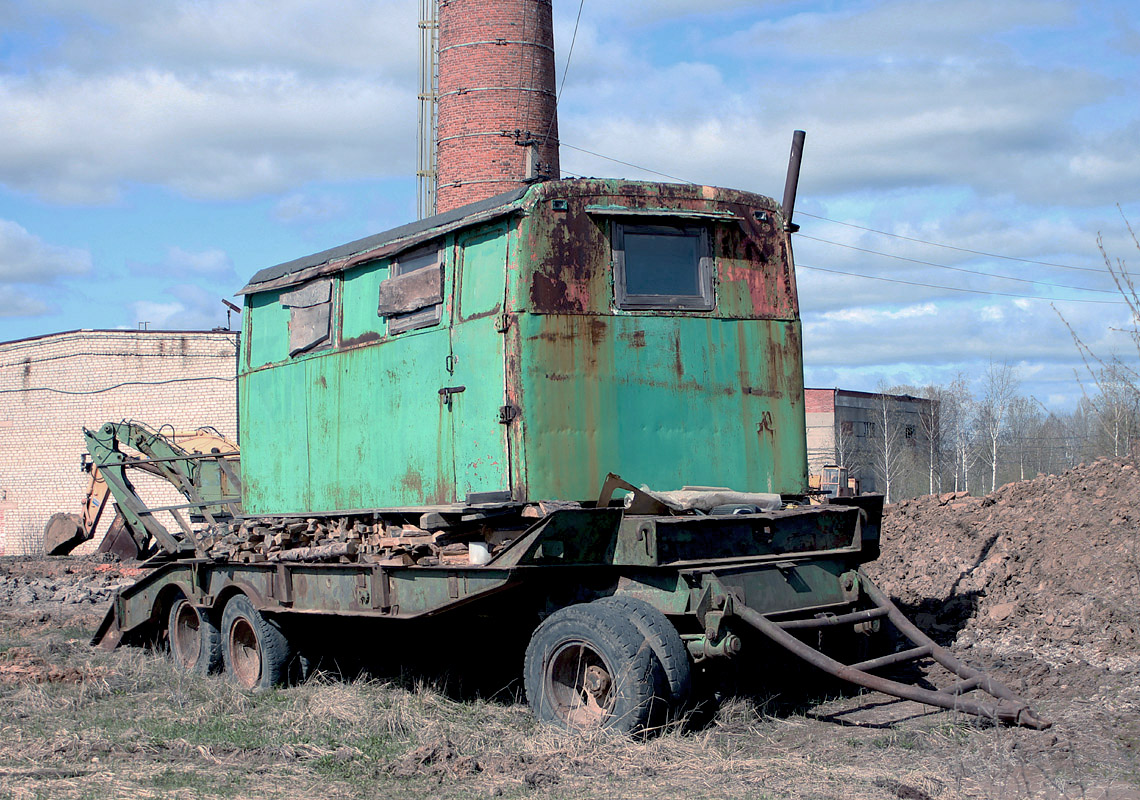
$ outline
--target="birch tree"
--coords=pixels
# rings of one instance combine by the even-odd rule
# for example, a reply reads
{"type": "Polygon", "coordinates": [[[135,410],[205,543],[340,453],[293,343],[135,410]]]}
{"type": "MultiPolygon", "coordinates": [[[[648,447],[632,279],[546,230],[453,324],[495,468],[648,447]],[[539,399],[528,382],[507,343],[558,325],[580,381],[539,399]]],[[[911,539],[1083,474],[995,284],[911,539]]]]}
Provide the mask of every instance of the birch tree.
{"type": "Polygon", "coordinates": [[[991,360],[983,379],[983,392],[976,409],[976,418],[979,429],[982,433],[986,447],[985,455],[989,463],[991,480],[990,491],[995,491],[999,457],[999,444],[1008,426],[1008,415],[1010,406],[1016,396],[1018,383],[1014,369],[1007,361],[997,363],[991,360]]]}

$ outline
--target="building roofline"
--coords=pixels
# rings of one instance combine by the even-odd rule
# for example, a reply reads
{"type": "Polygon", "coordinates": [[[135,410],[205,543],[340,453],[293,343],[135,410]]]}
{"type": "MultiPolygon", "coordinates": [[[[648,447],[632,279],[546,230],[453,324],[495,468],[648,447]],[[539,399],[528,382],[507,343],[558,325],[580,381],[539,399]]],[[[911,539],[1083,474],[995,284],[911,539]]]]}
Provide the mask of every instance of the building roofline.
{"type": "Polygon", "coordinates": [[[75,329],[64,331],[54,332],[11,340],[0,341],[0,346],[30,342],[57,337],[87,333],[111,333],[118,334],[151,335],[219,334],[240,335],[240,330],[232,329],[189,330],[179,329],[145,329],[118,328],[114,329],[75,329]]]}
{"type": "Polygon", "coordinates": [[[895,394],[842,389],[837,387],[805,387],[805,391],[821,391],[832,392],[838,395],[871,399],[882,396],[890,397],[901,400],[907,400],[923,402],[934,402],[927,398],[904,394],[895,394]]]}

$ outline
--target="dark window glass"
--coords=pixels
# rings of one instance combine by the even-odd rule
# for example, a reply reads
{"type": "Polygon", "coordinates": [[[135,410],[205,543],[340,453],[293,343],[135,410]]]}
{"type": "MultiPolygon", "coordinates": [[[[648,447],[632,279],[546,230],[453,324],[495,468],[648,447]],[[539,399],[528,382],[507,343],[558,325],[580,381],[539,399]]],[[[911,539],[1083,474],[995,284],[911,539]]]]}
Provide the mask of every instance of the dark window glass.
{"type": "Polygon", "coordinates": [[[700,255],[699,250],[700,240],[698,236],[627,233],[625,240],[626,290],[629,295],[700,295],[699,274],[700,255]]]}
{"type": "Polygon", "coordinates": [[[679,227],[660,225],[637,225],[614,222],[614,239],[615,287],[618,307],[634,309],[711,309],[713,305],[711,270],[712,261],[707,230],[701,227],[679,227]]]}

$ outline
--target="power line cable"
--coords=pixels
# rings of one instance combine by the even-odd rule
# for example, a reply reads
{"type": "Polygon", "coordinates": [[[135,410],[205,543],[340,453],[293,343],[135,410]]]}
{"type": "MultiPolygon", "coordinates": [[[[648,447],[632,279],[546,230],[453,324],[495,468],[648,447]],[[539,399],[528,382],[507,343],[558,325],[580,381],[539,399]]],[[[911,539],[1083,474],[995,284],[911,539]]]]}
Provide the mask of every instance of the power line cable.
{"type": "Polygon", "coordinates": [[[997,292],[937,285],[919,282],[863,274],[813,266],[797,263],[795,269],[805,269],[879,281],[888,282],[947,291],[954,291],[966,293],[1017,298],[1053,302],[1122,305],[1124,301],[1097,300],[1087,299],[1069,299],[1051,298],[1013,293],[997,292]]]}
{"type": "MultiPolygon", "coordinates": [[[[798,210],[798,214],[815,219],[903,240],[952,250],[992,258],[1093,273],[1104,274],[1105,270],[1100,268],[1082,267],[1010,256],[967,248],[905,236],[847,222],[840,221],[798,210]]],[[[591,155],[653,174],[694,185],[693,181],[677,176],[650,169],[646,167],[562,142],[561,146],[591,155]]],[[[874,251],[866,251],[904,260],[913,260],[874,251]]],[[[803,233],[797,233],[799,237],[808,238],[803,233]]],[[[1109,290],[1084,290],[1089,291],[1102,291],[1113,293],[1109,290]]],[[[917,262],[937,266],[945,266],[924,262],[917,262]]],[[[826,240],[818,240],[833,244],[839,244],[826,240]]],[[[1025,296],[1031,299],[1043,299],[1030,296],[1025,296]]],[[[1084,301],[1088,302],[1109,302],[1107,301],[1084,301]]],[[[1082,288],[1080,287],[1063,287],[1067,288],[1082,288]]]]}
{"type": "MultiPolygon", "coordinates": [[[[565,87],[569,65],[570,65],[584,5],[584,0],[580,0],[580,3],[576,19],[571,42],[563,71],[561,83],[556,93],[555,104],[556,111],[562,94],[565,87]]],[[[556,117],[555,113],[548,122],[548,126],[543,139],[544,146],[549,139],[556,117]]]]}
{"type": "Polygon", "coordinates": [[[51,387],[34,387],[15,389],[0,389],[0,394],[10,394],[28,392],[46,392],[72,396],[101,394],[116,389],[129,386],[157,386],[178,383],[184,383],[202,381],[220,381],[231,382],[236,381],[236,377],[202,376],[201,377],[179,378],[160,381],[128,381],[99,389],[78,391],[59,389],[51,387]]]}
{"type": "Polygon", "coordinates": [[[589,150],[571,145],[563,141],[561,146],[601,158],[616,163],[631,167],[648,173],[657,175],[679,181],[688,184],[695,185],[694,182],[683,178],[654,170],[636,164],[611,157],[589,150]]]}
{"type": "Polygon", "coordinates": [[[832,219],[802,211],[797,211],[800,215],[856,229],[922,244],[993,258],[1067,269],[1092,272],[1103,273],[1103,269],[1098,268],[1082,267],[1010,256],[972,249],[905,236],[855,224],[832,219]]]}
{"type": "Polygon", "coordinates": [[[1050,287],[1118,295],[1119,291],[1113,290],[1089,288],[1021,278],[984,272],[906,257],[819,238],[799,233],[798,238],[819,242],[860,252],[877,255],[902,261],[976,275],[1050,287]]]}

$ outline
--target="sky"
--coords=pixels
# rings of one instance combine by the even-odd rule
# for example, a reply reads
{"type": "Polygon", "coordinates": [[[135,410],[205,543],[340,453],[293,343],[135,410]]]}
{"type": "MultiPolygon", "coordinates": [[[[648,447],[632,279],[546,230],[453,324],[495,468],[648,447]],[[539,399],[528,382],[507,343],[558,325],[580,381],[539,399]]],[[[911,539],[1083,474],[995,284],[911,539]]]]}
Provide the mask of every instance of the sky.
{"type": "MultiPolygon", "coordinates": [[[[1102,356],[1138,357],[1122,329],[1131,323],[1097,248],[1098,235],[1112,258],[1140,261],[1123,220],[1140,229],[1140,15],[1133,1],[1004,0],[805,2],[750,0],[582,0],[554,0],[563,175],[686,180],[782,196],[792,131],[807,131],[796,212],[795,243],[807,385],[874,391],[879,385],[947,383],[961,373],[976,383],[992,361],[1015,364],[1024,391],[1050,410],[1069,411],[1090,386],[1067,325],[1102,356]]],[[[257,270],[414,220],[419,4],[413,0],[343,0],[332,4],[289,0],[0,0],[0,341],[80,328],[206,329],[227,324],[224,304],[257,270]]]]}

